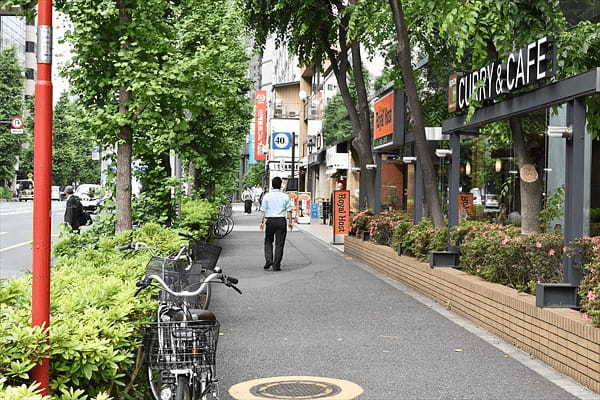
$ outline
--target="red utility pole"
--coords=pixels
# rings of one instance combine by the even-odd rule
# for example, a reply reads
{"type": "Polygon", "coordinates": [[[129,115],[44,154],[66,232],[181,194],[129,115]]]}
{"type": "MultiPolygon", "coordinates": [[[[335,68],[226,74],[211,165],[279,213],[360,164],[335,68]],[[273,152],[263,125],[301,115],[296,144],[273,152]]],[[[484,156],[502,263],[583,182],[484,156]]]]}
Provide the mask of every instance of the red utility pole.
{"type": "MultiPolygon", "coordinates": [[[[52,0],[39,0],[38,7],[37,77],[35,92],[34,168],[34,181],[33,256],[32,285],[32,325],[48,328],[50,321],[50,269],[51,221],[52,146],[53,94],[51,78],[52,56],[52,0]]],[[[32,371],[33,380],[39,382],[43,395],[49,395],[49,355],[41,355],[41,362],[32,371]]]]}

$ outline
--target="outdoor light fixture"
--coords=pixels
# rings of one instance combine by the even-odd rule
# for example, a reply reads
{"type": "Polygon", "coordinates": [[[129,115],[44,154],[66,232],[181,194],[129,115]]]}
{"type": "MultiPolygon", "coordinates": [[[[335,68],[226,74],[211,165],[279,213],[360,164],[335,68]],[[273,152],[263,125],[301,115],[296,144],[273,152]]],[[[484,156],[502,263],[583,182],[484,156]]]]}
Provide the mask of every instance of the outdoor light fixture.
{"type": "Polygon", "coordinates": [[[508,172],[510,173],[508,174],[517,175],[518,173],[518,171],[514,170],[512,170],[508,172]]]}
{"type": "Polygon", "coordinates": [[[552,168],[544,168],[544,171],[547,172],[552,172],[552,168]]]}
{"type": "Polygon", "coordinates": [[[572,136],[572,127],[552,126],[548,126],[547,131],[547,135],[552,138],[565,138],[570,139],[572,136]]]}
{"type": "Polygon", "coordinates": [[[469,161],[467,161],[465,168],[465,172],[467,176],[470,176],[471,174],[471,165],[469,161]]]}
{"type": "Polygon", "coordinates": [[[351,170],[351,172],[357,173],[360,172],[361,169],[357,167],[352,167],[351,170]]]}
{"type": "Polygon", "coordinates": [[[304,100],[305,102],[308,96],[306,91],[302,90],[300,90],[298,95],[299,95],[300,100],[304,102],[304,100]]]}
{"type": "Polygon", "coordinates": [[[498,158],[495,163],[495,171],[499,173],[502,169],[502,160],[498,158]]]}
{"type": "Polygon", "coordinates": [[[436,149],[435,152],[436,156],[440,158],[443,158],[447,156],[452,155],[452,150],[446,149],[436,149]]]}
{"type": "Polygon", "coordinates": [[[367,170],[376,169],[377,167],[377,165],[375,164],[366,164],[365,166],[367,170]]]}
{"type": "Polygon", "coordinates": [[[407,164],[412,164],[410,163],[416,162],[417,158],[418,157],[404,157],[403,156],[402,161],[407,164]]]}

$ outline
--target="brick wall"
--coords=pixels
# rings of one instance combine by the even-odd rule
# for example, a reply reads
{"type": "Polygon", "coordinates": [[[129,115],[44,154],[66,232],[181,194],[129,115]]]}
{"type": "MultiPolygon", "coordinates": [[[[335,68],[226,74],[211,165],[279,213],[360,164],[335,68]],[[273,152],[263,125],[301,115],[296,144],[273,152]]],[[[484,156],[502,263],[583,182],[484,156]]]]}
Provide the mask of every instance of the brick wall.
{"type": "Polygon", "coordinates": [[[393,249],[360,240],[354,237],[345,237],[345,254],[362,261],[391,277],[407,284],[479,325],[510,342],[561,372],[570,376],[585,386],[596,392],[600,392],[600,329],[592,326],[590,322],[583,320],[580,313],[569,309],[543,309],[535,307],[535,297],[498,284],[491,283],[458,270],[447,268],[431,269],[428,264],[422,263],[413,258],[397,255],[393,249]]]}

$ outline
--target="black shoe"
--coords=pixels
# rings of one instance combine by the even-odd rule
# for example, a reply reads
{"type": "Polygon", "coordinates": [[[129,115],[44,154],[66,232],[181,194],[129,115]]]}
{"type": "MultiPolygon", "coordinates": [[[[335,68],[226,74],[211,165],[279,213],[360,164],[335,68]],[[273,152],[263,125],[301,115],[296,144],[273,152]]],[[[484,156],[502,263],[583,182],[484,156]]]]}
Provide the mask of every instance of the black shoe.
{"type": "Polygon", "coordinates": [[[281,271],[281,270],[280,266],[273,266],[273,271],[281,271]]]}
{"type": "Polygon", "coordinates": [[[272,264],[266,263],[264,266],[264,270],[267,270],[271,268],[272,264]]]}

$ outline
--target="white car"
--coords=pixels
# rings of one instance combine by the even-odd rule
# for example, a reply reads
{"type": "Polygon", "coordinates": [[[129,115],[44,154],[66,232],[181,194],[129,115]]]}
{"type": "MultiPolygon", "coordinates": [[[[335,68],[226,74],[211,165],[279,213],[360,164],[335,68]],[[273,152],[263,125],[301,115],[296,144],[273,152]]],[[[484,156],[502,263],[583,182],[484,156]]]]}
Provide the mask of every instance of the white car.
{"type": "Polygon", "coordinates": [[[485,211],[491,212],[495,212],[499,210],[499,203],[496,195],[494,194],[486,194],[485,197],[485,211]]]}
{"type": "Polygon", "coordinates": [[[74,194],[80,198],[82,205],[84,210],[90,212],[95,212],[98,205],[99,199],[98,195],[100,190],[100,185],[94,184],[82,184],[77,187],[74,194]]]}

